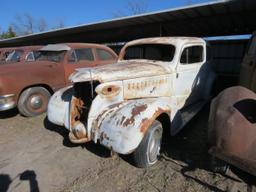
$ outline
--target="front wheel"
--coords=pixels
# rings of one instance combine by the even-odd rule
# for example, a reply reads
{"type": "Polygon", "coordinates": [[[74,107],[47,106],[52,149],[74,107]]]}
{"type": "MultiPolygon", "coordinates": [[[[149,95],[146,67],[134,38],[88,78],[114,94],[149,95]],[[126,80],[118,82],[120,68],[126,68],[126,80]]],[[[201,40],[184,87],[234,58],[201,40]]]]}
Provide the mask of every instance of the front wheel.
{"type": "Polygon", "coordinates": [[[23,91],[20,96],[18,103],[18,108],[20,113],[25,116],[30,117],[32,117],[40,114],[46,111],[47,109],[48,102],[50,98],[51,95],[47,89],[43,87],[32,87],[23,91]]]}
{"type": "Polygon", "coordinates": [[[161,143],[163,130],[162,125],[159,121],[155,120],[146,133],[144,137],[139,145],[136,149],[133,154],[134,161],[136,166],[138,167],[145,168],[153,165],[158,161],[158,157],[160,152],[161,143]]]}

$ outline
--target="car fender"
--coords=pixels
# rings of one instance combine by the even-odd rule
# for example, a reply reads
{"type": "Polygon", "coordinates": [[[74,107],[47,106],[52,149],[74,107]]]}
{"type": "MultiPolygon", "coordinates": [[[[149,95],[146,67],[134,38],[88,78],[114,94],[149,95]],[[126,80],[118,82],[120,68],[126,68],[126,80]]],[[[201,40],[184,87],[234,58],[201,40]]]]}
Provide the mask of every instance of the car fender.
{"type": "Polygon", "coordinates": [[[49,121],[55,124],[61,126],[65,126],[67,129],[69,126],[69,107],[71,99],[73,94],[73,90],[71,86],[69,86],[61,89],[54,93],[50,100],[49,100],[47,112],[47,116],[49,121]]]}
{"type": "Polygon", "coordinates": [[[119,105],[121,106],[114,109],[107,110],[107,115],[104,115],[104,119],[99,123],[98,133],[98,137],[100,144],[118,153],[123,154],[128,154],[132,152],[137,148],[144,136],[150,126],[157,117],[163,113],[167,113],[170,118],[171,109],[171,105],[170,98],[153,98],[149,99],[141,99],[129,101],[124,105],[119,105]]]}

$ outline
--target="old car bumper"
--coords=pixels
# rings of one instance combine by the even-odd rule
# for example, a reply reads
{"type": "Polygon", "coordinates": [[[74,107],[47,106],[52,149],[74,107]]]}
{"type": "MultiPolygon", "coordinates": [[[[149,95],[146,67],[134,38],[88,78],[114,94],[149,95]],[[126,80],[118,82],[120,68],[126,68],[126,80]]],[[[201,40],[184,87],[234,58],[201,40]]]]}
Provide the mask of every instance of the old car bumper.
{"type": "Polygon", "coordinates": [[[72,97],[72,88],[70,87],[65,87],[54,93],[54,94],[49,101],[48,105],[47,114],[48,120],[53,123],[57,125],[64,126],[67,128],[69,124],[69,104],[72,97]]]}
{"type": "Polygon", "coordinates": [[[4,111],[14,108],[16,105],[14,97],[16,95],[12,94],[8,94],[10,95],[4,95],[0,96],[0,111],[4,111]]]}

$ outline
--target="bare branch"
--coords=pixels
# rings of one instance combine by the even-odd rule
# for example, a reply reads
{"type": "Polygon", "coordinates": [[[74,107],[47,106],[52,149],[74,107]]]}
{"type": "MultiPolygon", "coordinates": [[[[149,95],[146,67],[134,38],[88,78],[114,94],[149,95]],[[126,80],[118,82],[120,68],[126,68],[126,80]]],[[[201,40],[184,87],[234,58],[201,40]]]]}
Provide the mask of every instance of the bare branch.
{"type": "Polygon", "coordinates": [[[16,15],[15,20],[12,24],[11,24],[14,29],[15,32],[19,35],[21,35],[30,34],[34,32],[34,22],[35,22],[32,16],[28,14],[24,14],[22,15],[16,15]]]}
{"type": "Polygon", "coordinates": [[[112,13],[113,17],[117,18],[118,17],[122,17],[130,15],[134,15],[141,14],[147,12],[148,8],[149,0],[127,0],[126,3],[125,10],[118,10],[114,13],[113,14],[112,13]]]}
{"type": "Polygon", "coordinates": [[[53,29],[64,28],[65,26],[63,19],[58,19],[55,25],[53,26],[49,26],[44,18],[37,19],[33,17],[29,14],[25,14],[21,15],[16,15],[15,19],[13,23],[11,23],[11,25],[15,32],[18,36],[22,35],[33,34],[31,33],[41,32],[45,31],[49,29],[53,29]]]}
{"type": "Polygon", "coordinates": [[[41,32],[46,31],[48,27],[47,23],[46,23],[45,19],[41,18],[38,22],[38,31],[41,32]]]}
{"type": "Polygon", "coordinates": [[[147,11],[148,7],[148,1],[146,0],[142,0],[138,1],[140,0],[134,1],[130,0],[128,1],[127,2],[127,10],[133,15],[144,13],[147,11]]]}

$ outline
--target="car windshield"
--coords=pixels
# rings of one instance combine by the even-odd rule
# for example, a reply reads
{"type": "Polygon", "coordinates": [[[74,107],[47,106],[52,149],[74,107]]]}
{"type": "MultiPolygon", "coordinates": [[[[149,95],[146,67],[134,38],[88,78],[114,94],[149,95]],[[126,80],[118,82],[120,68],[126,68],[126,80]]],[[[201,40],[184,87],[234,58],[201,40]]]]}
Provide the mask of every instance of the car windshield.
{"type": "Polygon", "coordinates": [[[36,52],[35,56],[36,60],[42,61],[46,61],[61,62],[63,60],[65,51],[39,51],[37,52],[36,52]]]}
{"type": "Polygon", "coordinates": [[[24,51],[22,50],[16,50],[12,52],[11,52],[6,59],[6,61],[17,62],[19,61],[24,51]]]}
{"type": "Polygon", "coordinates": [[[124,57],[123,58],[124,60],[137,59],[146,59],[150,60],[159,61],[169,62],[173,60],[175,51],[175,46],[168,44],[139,44],[141,45],[136,45],[130,46],[126,48],[124,57]]]}

